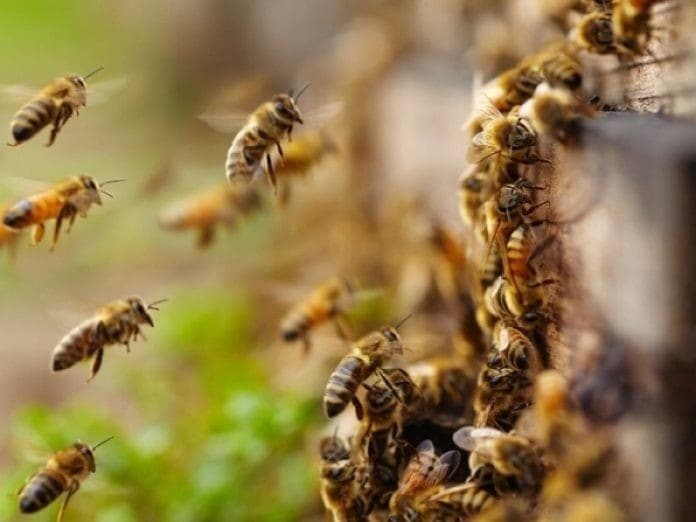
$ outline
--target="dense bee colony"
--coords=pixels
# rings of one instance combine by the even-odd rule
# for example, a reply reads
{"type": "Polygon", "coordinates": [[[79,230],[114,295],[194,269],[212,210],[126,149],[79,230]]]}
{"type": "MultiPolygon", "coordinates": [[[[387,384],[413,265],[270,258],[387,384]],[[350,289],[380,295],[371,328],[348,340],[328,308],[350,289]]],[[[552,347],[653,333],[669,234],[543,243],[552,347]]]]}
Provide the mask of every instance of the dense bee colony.
{"type": "MultiPolygon", "coordinates": [[[[660,457],[640,456],[652,464],[632,464],[641,442],[648,448],[660,434],[643,430],[631,417],[637,398],[652,395],[639,354],[597,293],[596,284],[582,278],[599,278],[597,254],[585,242],[597,241],[596,248],[608,248],[601,221],[608,220],[601,192],[619,196],[602,178],[616,178],[600,166],[622,172],[613,154],[629,153],[640,137],[623,150],[619,140],[610,145],[611,133],[635,134],[636,126],[658,126],[647,113],[693,114],[690,43],[676,34],[680,18],[689,12],[680,3],[636,0],[608,1],[537,2],[544,21],[564,36],[539,45],[526,56],[506,56],[493,46],[479,51],[489,66],[493,55],[510,68],[487,71],[491,79],[476,88],[472,115],[465,125],[469,162],[458,182],[460,213],[466,228],[464,236],[435,220],[429,224],[431,247],[435,252],[439,295],[455,327],[449,347],[414,363],[398,365],[395,358],[410,342],[391,326],[354,341],[351,354],[342,359],[328,381],[323,408],[329,418],[349,409],[321,443],[321,495],[334,520],[486,521],[519,520],[615,521],[636,519],[663,520],[670,510],[649,494],[639,503],[633,496],[661,486],[649,477],[660,457]]],[[[516,23],[504,7],[492,5],[486,27],[516,23]]],[[[621,287],[604,277],[605,293],[621,287]]],[[[616,216],[633,217],[618,206],[616,216]]],[[[471,5],[479,17],[484,7],[471,5]]]]}

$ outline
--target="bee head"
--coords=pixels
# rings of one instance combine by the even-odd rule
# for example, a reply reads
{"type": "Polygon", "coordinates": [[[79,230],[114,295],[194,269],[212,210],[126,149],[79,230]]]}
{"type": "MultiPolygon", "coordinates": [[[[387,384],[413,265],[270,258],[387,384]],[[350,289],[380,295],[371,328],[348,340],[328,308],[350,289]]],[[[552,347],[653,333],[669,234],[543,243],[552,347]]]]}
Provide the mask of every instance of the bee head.
{"type": "Polygon", "coordinates": [[[323,478],[335,482],[348,482],[352,480],[355,474],[355,466],[347,459],[346,459],[323,466],[322,473],[323,478]]]}
{"type": "Polygon", "coordinates": [[[280,119],[290,124],[297,122],[301,124],[304,123],[294,98],[289,94],[279,94],[274,96],[273,101],[275,113],[280,117],[280,119]]]}
{"type": "Polygon", "coordinates": [[[87,461],[89,471],[93,473],[96,471],[96,467],[95,462],[93,450],[90,446],[81,442],[77,442],[72,445],[87,461]]]}
{"type": "Polygon", "coordinates": [[[515,150],[525,149],[536,145],[536,133],[527,120],[523,118],[518,118],[513,125],[508,136],[507,141],[508,149],[515,150]]]}
{"type": "Polygon", "coordinates": [[[83,77],[79,75],[71,75],[67,77],[70,82],[77,88],[80,90],[86,90],[86,84],[83,77]]]}
{"type": "Polygon", "coordinates": [[[350,451],[342,439],[338,438],[336,434],[332,436],[323,438],[320,442],[320,454],[322,459],[329,462],[336,462],[342,460],[348,459],[350,455],[350,451]]]}
{"type": "Polygon", "coordinates": [[[586,38],[590,41],[601,47],[608,46],[612,46],[614,42],[614,36],[611,16],[606,15],[594,16],[591,23],[586,28],[586,38]]]}
{"type": "Polygon", "coordinates": [[[87,200],[91,203],[102,205],[102,200],[100,194],[100,189],[99,184],[95,181],[93,177],[85,175],[81,175],[80,179],[83,186],[86,191],[87,200]]]}
{"type": "Polygon", "coordinates": [[[142,299],[137,297],[132,297],[127,300],[133,313],[134,313],[136,318],[141,322],[144,322],[154,327],[154,323],[152,319],[147,310],[147,308],[142,299]]]}

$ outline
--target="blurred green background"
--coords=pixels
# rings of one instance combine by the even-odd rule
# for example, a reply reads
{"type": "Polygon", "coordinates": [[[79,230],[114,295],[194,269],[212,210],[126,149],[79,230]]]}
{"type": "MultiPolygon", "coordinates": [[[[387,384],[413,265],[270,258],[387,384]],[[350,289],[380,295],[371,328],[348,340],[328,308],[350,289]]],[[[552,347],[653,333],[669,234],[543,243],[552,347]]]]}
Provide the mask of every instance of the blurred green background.
{"type": "MultiPolygon", "coordinates": [[[[116,436],[96,453],[97,470],[72,500],[65,521],[129,522],[134,521],[322,520],[316,468],[316,441],[324,425],[319,404],[326,376],[344,348],[333,340],[304,359],[298,346],[281,346],[276,326],[284,310],[317,283],[338,273],[358,275],[369,285],[386,288],[399,277],[392,265],[407,255],[396,230],[377,234],[371,220],[376,193],[389,193],[381,209],[406,193],[433,197],[440,212],[454,217],[457,203],[451,193],[463,155],[458,129],[466,114],[468,75],[451,1],[436,9],[413,2],[250,0],[151,1],[119,0],[0,1],[0,85],[0,119],[9,122],[23,101],[9,96],[17,83],[38,89],[56,76],[105,68],[89,85],[110,95],[106,103],[91,103],[65,125],[52,148],[45,148],[46,130],[18,148],[0,148],[0,204],[15,201],[42,186],[84,172],[100,181],[126,177],[127,182],[110,186],[114,197],[95,208],[49,253],[47,242],[29,248],[27,234],[22,235],[15,262],[0,257],[0,486],[0,520],[54,520],[58,502],[29,518],[18,514],[16,491],[52,452],[79,440],[92,444],[112,435],[116,436]],[[308,107],[335,98],[370,103],[357,112],[349,106],[342,154],[301,184],[288,208],[279,209],[269,192],[265,196],[266,211],[250,217],[231,234],[221,230],[212,250],[196,251],[193,234],[161,231],[156,218],[162,207],[192,192],[222,182],[224,157],[231,138],[213,131],[195,118],[222,88],[243,78],[259,78],[260,90],[242,98],[240,110],[249,110],[272,94],[313,81],[304,101],[308,107]],[[105,302],[135,294],[148,301],[169,298],[154,315],[155,327],[127,353],[120,347],[108,347],[100,374],[87,385],[88,364],[55,375],[49,371],[50,352],[63,335],[105,302]],[[414,14],[413,40],[396,44],[393,36],[374,42],[364,19],[395,21],[406,12],[414,14]],[[392,71],[377,84],[368,75],[382,73],[392,71]],[[355,78],[343,73],[350,65],[360,69],[355,78]],[[434,158],[430,151],[435,142],[444,153],[434,158]],[[341,58],[347,52],[357,52],[353,63],[341,58]],[[445,180],[433,189],[434,174],[445,180]],[[432,130],[423,142],[423,125],[432,130]],[[165,181],[154,190],[158,174],[165,181]]],[[[391,293],[386,291],[353,312],[359,332],[391,320],[406,310],[393,307],[391,293]]]]}

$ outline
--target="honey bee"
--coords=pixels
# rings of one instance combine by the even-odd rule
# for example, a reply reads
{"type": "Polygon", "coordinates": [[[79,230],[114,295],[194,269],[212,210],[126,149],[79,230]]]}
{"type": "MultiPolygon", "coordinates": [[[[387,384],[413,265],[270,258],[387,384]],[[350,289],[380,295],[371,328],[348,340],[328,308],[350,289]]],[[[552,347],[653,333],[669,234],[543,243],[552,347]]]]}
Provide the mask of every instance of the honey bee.
{"type": "Polygon", "coordinates": [[[386,380],[381,367],[395,355],[401,355],[403,351],[403,345],[397,330],[398,326],[403,323],[404,319],[395,327],[384,327],[379,330],[371,332],[354,343],[351,352],[340,361],[328,380],[323,400],[324,413],[330,418],[339,414],[345,409],[349,402],[353,402],[359,417],[362,417],[362,407],[355,397],[358,387],[369,377],[376,372],[386,380]]]}
{"type": "Polygon", "coordinates": [[[483,93],[490,99],[493,106],[504,113],[508,112],[515,107],[521,105],[532,96],[537,86],[544,80],[537,68],[531,66],[527,63],[523,63],[505,71],[483,87],[483,93]]]}
{"type": "Polygon", "coordinates": [[[86,105],[87,90],[85,81],[104,68],[100,67],[83,77],[75,74],[57,78],[47,85],[33,98],[22,107],[14,116],[10,126],[15,143],[8,143],[9,146],[16,146],[28,140],[50,123],[53,124],[47,146],[51,146],[54,142],[57,135],[73,114],[78,115],[79,108],[86,105]]]}
{"type": "Polygon", "coordinates": [[[527,372],[531,376],[536,376],[543,368],[542,360],[538,349],[532,342],[527,335],[518,328],[505,325],[500,321],[494,330],[494,345],[496,349],[495,354],[496,360],[491,363],[489,359],[489,365],[496,367],[499,365],[510,367],[516,370],[527,372]]]}
{"type": "Polygon", "coordinates": [[[492,196],[492,190],[490,178],[487,172],[479,170],[476,167],[473,172],[464,172],[459,179],[459,210],[462,220],[467,224],[471,226],[479,221],[481,205],[492,196]]]}
{"type": "Polygon", "coordinates": [[[61,522],[69,501],[74,494],[79,490],[81,484],[90,474],[96,471],[94,453],[96,449],[114,437],[110,437],[92,447],[80,442],[76,442],[71,446],[58,452],[51,457],[43,468],[29,478],[18,494],[20,511],[24,513],[33,513],[43,509],[63,493],[68,492],[57,514],[57,522],[61,522]]]}
{"type": "Polygon", "coordinates": [[[206,248],[212,243],[217,226],[233,227],[241,217],[247,215],[261,207],[262,203],[260,196],[255,188],[247,185],[236,184],[231,187],[227,184],[223,184],[192,195],[168,208],[160,215],[159,222],[162,227],[171,230],[198,229],[198,235],[197,244],[199,248],[206,248]]]}
{"type": "Polygon", "coordinates": [[[433,443],[429,440],[424,440],[416,447],[416,454],[412,457],[402,475],[398,488],[393,494],[389,502],[390,514],[396,515],[406,508],[410,497],[416,497],[426,491],[447,481],[450,476],[456,471],[459,466],[461,456],[458,450],[450,450],[437,457],[433,443]]]}
{"type": "Polygon", "coordinates": [[[431,513],[435,513],[440,517],[434,520],[461,520],[462,515],[469,517],[490,509],[496,504],[497,498],[484,488],[475,482],[467,481],[467,482],[439,490],[431,496],[426,501],[431,513]]]}
{"type": "Polygon", "coordinates": [[[547,220],[540,220],[529,223],[522,223],[512,231],[505,247],[505,252],[509,274],[518,287],[522,284],[533,283],[536,277],[536,271],[533,264],[534,259],[543,252],[555,239],[554,235],[550,235],[538,242],[534,231],[535,227],[545,224],[547,220]]]}
{"type": "Polygon", "coordinates": [[[335,521],[342,521],[349,520],[346,515],[352,509],[351,500],[353,497],[354,481],[358,467],[348,459],[340,459],[342,460],[323,462],[321,469],[321,498],[326,509],[331,512],[335,521]]]}
{"type": "Polygon", "coordinates": [[[543,285],[555,283],[554,279],[548,279],[537,282],[530,282],[518,287],[510,282],[506,277],[501,276],[484,292],[484,301],[488,312],[495,317],[521,325],[532,325],[546,316],[542,310],[543,300],[538,288],[543,285]]]}
{"type": "Polygon", "coordinates": [[[615,38],[611,13],[603,11],[596,11],[584,15],[578,22],[573,32],[575,40],[579,47],[595,54],[611,54],[616,52],[617,48],[615,38]]]}
{"type": "Polygon", "coordinates": [[[32,244],[37,244],[43,237],[45,229],[45,222],[51,219],[56,219],[51,248],[53,250],[58,240],[63,220],[69,219],[68,232],[78,215],[85,217],[92,204],[102,205],[100,193],[110,195],[102,189],[103,185],[123,180],[112,180],[99,184],[90,176],[83,175],[73,177],[61,182],[46,190],[22,200],[8,208],[3,215],[3,224],[12,229],[17,230],[33,225],[32,236],[32,244]]]}
{"type": "Polygon", "coordinates": [[[593,115],[588,104],[583,103],[568,90],[561,88],[552,88],[547,84],[540,84],[534,96],[521,107],[520,114],[528,118],[539,133],[552,136],[560,141],[566,141],[577,134],[580,117],[589,117],[593,115]]]}
{"type": "Polygon", "coordinates": [[[468,158],[471,163],[479,163],[495,157],[499,163],[513,162],[526,163],[532,163],[542,161],[534,152],[537,142],[537,136],[536,132],[528,120],[520,116],[516,110],[511,111],[505,115],[492,105],[488,105],[483,109],[482,118],[482,129],[472,138],[472,145],[469,150],[468,158]]]}
{"type": "Polygon", "coordinates": [[[303,344],[305,353],[309,352],[311,344],[309,336],[311,331],[326,321],[332,321],[340,337],[348,339],[350,330],[345,313],[348,307],[355,301],[355,290],[352,284],[345,278],[336,277],[319,286],[289,311],[281,321],[281,333],[284,340],[289,343],[300,339],[303,344]]]}
{"type": "Polygon", "coordinates": [[[57,372],[70,367],[82,360],[94,357],[91,370],[91,375],[88,381],[95,377],[99,370],[103,359],[104,349],[107,345],[124,344],[129,352],[129,342],[145,335],[140,330],[140,324],[147,324],[155,326],[148,310],[158,310],[157,304],[166,300],[159,300],[146,306],[139,297],[129,297],[108,304],[100,309],[95,315],[79,324],[62,339],[54,349],[52,357],[52,371],[57,372]]]}
{"type": "Polygon", "coordinates": [[[511,429],[522,411],[531,403],[532,395],[529,378],[524,372],[510,368],[494,368],[484,365],[479,374],[473,407],[475,412],[474,425],[478,427],[487,426],[495,426],[501,429],[511,429]]]}
{"type": "Polygon", "coordinates": [[[364,402],[364,416],[356,440],[362,445],[368,434],[374,431],[391,430],[392,436],[399,437],[403,429],[403,425],[413,419],[420,413],[421,399],[420,391],[405,370],[397,368],[382,370],[386,380],[372,385],[362,384],[367,390],[364,402]]]}
{"type": "Polygon", "coordinates": [[[505,476],[516,478],[523,491],[534,492],[538,491],[544,471],[539,452],[527,438],[507,433],[491,428],[477,428],[469,426],[459,429],[453,436],[453,440],[457,446],[469,452],[469,467],[472,473],[482,466],[489,464],[499,473],[505,476]]]}
{"type": "Polygon", "coordinates": [[[612,26],[616,41],[620,48],[630,53],[638,55],[645,52],[652,33],[654,29],[650,24],[651,12],[652,6],[663,0],[617,0],[612,9],[612,26]]]}
{"type": "Polygon", "coordinates": [[[539,53],[534,58],[535,64],[539,69],[544,81],[553,87],[561,87],[571,91],[575,91],[581,87],[583,82],[583,69],[574,49],[564,41],[559,44],[552,44],[539,53]]]}
{"type": "Polygon", "coordinates": [[[299,97],[310,84],[305,84],[295,96],[292,91],[287,94],[277,94],[271,100],[260,105],[251,115],[244,126],[237,134],[233,140],[228,152],[225,166],[227,179],[231,183],[235,180],[250,181],[253,176],[260,166],[264,156],[266,157],[266,172],[273,187],[276,188],[276,182],[275,173],[270,155],[270,148],[275,145],[282,159],[283,153],[280,141],[286,137],[291,138],[294,123],[304,123],[300,112],[296,104],[299,97]]]}

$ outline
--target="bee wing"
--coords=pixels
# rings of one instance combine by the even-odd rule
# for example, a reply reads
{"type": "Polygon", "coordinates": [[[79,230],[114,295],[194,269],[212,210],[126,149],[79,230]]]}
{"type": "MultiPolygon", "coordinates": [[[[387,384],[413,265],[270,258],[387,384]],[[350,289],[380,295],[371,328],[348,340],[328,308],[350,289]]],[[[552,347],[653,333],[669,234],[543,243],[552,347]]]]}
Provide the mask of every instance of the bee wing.
{"type": "Polygon", "coordinates": [[[485,427],[478,428],[471,426],[468,426],[461,428],[453,434],[453,440],[456,445],[467,451],[471,451],[478,450],[482,441],[489,440],[505,435],[497,429],[485,427]]]}
{"type": "Polygon", "coordinates": [[[428,497],[428,501],[434,501],[462,491],[465,491],[469,489],[481,487],[479,485],[473,482],[466,482],[461,484],[437,491],[432,495],[428,497]]]}
{"type": "Polygon", "coordinates": [[[489,142],[487,138],[487,134],[485,130],[476,134],[472,139],[471,144],[467,152],[467,160],[472,163],[478,163],[486,159],[497,152],[495,148],[489,142]]]}
{"type": "Polygon", "coordinates": [[[416,452],[419,453],[433,453],[435,450],[433,442],[429,439],[427,439],[420,442],[416,448],[416,452]]]}
{"type": "Polygon", "coordinates": [[[452,450],[442,454],[437,461],[432,471],[428,475],[427,480],[426,478],[427,487],[431,487],[447,481],[454,473],[458,468],[461,460],[461,456],[459,450],[452,450]]]}
{"type": "Polygon", "coordinates": [[[50,184],[45,182],[33,179],[15,176],[4,176],[2,186],[9,199],[17,199],[41,192],[50,188],[50,184]]]}
{"type": "Polygon", "coordinates": [[[38,88],[22,84],[5,84],[0,86],[0,99],[9,103],[13,103],[15,104],[25,102],[29,100],[39,92],[38,88]]]}
{"type": "Polygon", "coordinates": [[[87,99],[88,105],[99,105],[104,103],[124,89],[124,88],[128,82],[127,76],[121,76],[116,78],[99,82],[87,86],[87,99]]]}
{"type": "Polygon", "coordinates": [[[198,115],[197,118],[205,123],[218,132],[230,134],[238,132],[245,124],[249,117],[250,113],[246,112],[205,112],[198,115]]]}
{"type": "Polygon", "coordinates": [[[313,126],[322,126],[332,119],[339,115],[343,110],[345,104],[341,101],[336,101],[327,103],[307,111],[302,115],[306,125],[313,126]]]}

